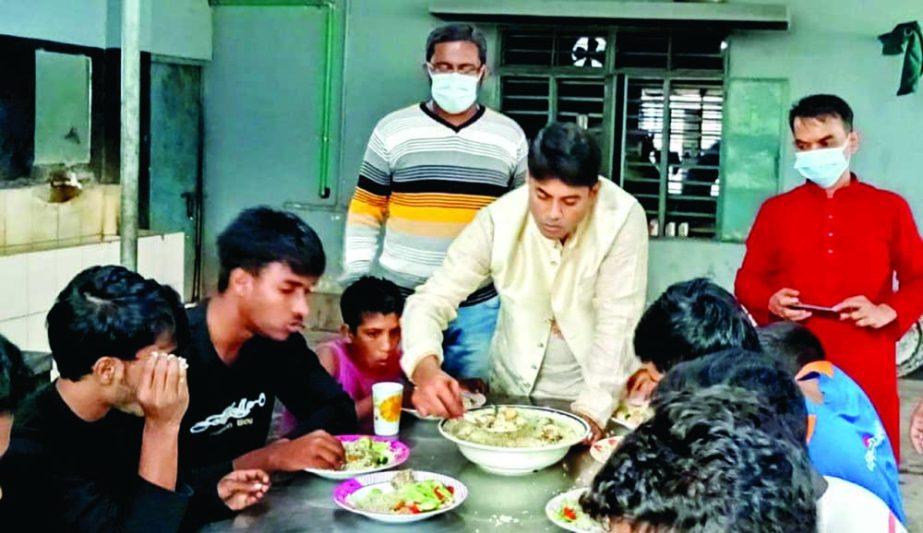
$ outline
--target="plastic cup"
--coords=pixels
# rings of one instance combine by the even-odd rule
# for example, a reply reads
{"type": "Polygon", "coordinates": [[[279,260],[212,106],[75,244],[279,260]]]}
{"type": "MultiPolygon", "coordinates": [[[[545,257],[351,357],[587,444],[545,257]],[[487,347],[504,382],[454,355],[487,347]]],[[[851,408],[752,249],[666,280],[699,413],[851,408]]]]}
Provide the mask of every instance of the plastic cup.
{"type": "Polygon", "coordinates": [[[395,382],[381,382],[373,385],[372,389],[374,421],[374,434],[381,436],[396,436],[399,431],[402,406],[403,384],[395,382]]]}

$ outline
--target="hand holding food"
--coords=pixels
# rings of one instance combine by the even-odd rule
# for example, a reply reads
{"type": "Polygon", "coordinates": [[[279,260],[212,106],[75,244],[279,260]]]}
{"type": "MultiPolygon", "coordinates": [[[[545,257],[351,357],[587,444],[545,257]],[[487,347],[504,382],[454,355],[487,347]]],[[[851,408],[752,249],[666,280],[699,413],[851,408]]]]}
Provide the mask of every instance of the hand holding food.
{"type": "Polygon", "coordinates": [[[412,397],[412,403],[421,416],[436,416],[444,418],[457,418],[465,412],[461,397],[461,388],[458,382],[442,370],[434,357],[428,357],[420,362],[413,374],[413,381],[416,385],[412,397]]]}

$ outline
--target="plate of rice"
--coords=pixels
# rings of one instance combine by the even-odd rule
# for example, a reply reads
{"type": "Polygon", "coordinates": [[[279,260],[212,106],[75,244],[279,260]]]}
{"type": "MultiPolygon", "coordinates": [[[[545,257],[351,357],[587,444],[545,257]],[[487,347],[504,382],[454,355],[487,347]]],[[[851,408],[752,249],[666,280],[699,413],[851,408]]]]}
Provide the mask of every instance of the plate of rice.
{"type": "Polygon", "coordinates": [[[396,467],[406,462],[410,454],[410,448],[401,441],[390,438],[371,435],[340,435],[335,437],[342,443],[345,451],[346,459],[340,470],[318,469],[305,469],[306,471],[328,479],[341,480],[365,474],[383,471],[396,467]]]}
{"type": "Polygon", "coordinates": [[[341,508],[377,521],[389,523],[409,523],[423,520],[452,511],[464,502],[468,494],[468,488],[456,479],[437,473],[408,470],[393,472],[382,472],[360,476],[341,483],[334,489],[333,496],[334,502],[341,508]]]}
{"type": "Polygon", "coordinates": [[[494,405],[466,412],[460,419],[441,421],[438,428],[443,437],[455,443],[465,457],[486,471],[501,475],[526,475],[552,465],[564,458],[572,446],[583,441],[590,433],[589,425],[581,418],[570,413],[546,407],[523,405],[494,405]]]}
{"type": "Polygon", "coordinates": [[[644,422],[653,417],[654,412],[647,402],[639,403],[628,402],[623,400],[619,405],[612,417],[613,421],[632,431],[644,422]]]}

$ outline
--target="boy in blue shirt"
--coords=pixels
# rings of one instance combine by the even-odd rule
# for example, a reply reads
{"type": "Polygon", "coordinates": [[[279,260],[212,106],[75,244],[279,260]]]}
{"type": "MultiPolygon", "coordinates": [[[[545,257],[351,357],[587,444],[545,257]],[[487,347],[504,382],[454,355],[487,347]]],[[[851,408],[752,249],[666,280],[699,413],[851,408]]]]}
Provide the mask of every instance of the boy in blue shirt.
{"type": "Polygon", "coordinates": [[[900,493],[898,471],[893,449],[876,410],[861,387],[844,372],[825,359],[825,354],[819,339],[805,327],[791,322],[779,322],[760,329],[760,341],[766,354],[778,360],[793,377],[803,392],[808,413],[808,449],[813,464],[821,474],[840,478],[858,484],[880,497],[901,521],[905,522],[900,493]]]}

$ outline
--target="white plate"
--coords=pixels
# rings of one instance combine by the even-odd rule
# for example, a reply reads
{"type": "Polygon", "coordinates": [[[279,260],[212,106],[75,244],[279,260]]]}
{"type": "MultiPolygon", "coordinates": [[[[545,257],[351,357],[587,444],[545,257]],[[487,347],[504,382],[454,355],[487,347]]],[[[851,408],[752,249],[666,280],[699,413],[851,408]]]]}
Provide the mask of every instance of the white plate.
{"type": "Polygon", "coordinates": [[[572,502],[576,503],[583,494],[589,490],[586,488],[579,488],[560,494],[549,500],[545,507],[545,513],[547,518],[557,526],[568,531],[579,533],[605,533],[606,530],[600,525],[594,528],[580,528],[577,524],[566,522],[558,517],[558,512],[566,502],[572,502]]]}
{"type": "Polygon", "coordinates": [[[407,413],[415,417],[420,420],[429,421],[438,421],[442,419],[441,417],[433,416],[424,416],[420,415],[416,409],[404,407],[402,411],[407,413]]]}
{"type": "Polygon", "coordinates": [[[624,437],[620,436],[613,436],[596,441],[590,448],[590,455],[597,461],[604,464],[607,462],[612,453],[618,446],[624,437]]]}
{"type": "Polygon", "coordinates": [[[336,504],[347,511],[362,515],[374,520],[389,523],[408,523],[424,520],[453,510],[461,505],[467,497],[468,493],[467,487],[456,479],[441,474],[419,471],[413,471],[414,479],[418,481],[434,480],[453,488],[453,501],[448,505],[437,510],[418,514],[399,514],[371,512],[356,508],[352,503],[354,497],[361,497],[366,493],[374,488],[378,488],[386,492],[393,490],[390,484],[391,479],[399,472],[383,472],[356,477],[340,484],[334,489],[333,498],[336,504]]]}
{"type": "Polygon", "coordinates": [[[360,475],[383,471],[396,467],[407,461],[410,453],[410,448],[404,443],[398,440],[391,438],[372,435],[341,435],[334,437],[344,442],[351,442],[364,437],[368,437],[377,442],[388,442],[390,445],[391,459],[387,464],[363,469],[343,470],[309,469],[304,470],[324,478],[334,480],[340,480],[352,478],[360,475]]]}
{"type": "MultiPolygon", "coordinates": [[[[634,431],[643,421],[639,422],[635,420],[629,420],[625,418],[623,413],[621,410],[622,406],[620,405],[616,412],[612,417],[612,420],[618,424],[632,431],[634,431]]],[[[642,409],[647,407],[647,405],[637,405],[629,407],[634,410],[642,409]]]]}
{"type": "MultiPolygon", "coordinates": [[[[485,405],[487,401],[486,396],[481,393],[464,391],[462,393],[462,399],[466,410],[479,408],[485,405]]],[[[404,407],[402,410],[421,420],[430,421],[438,421],[443,419],[441,417],[433,416],[422,416],[416,409],[404,407]]]]}
{"type": "Polygon", "coordinates": [[[445,430],[446,421],[441,422],[438,428],[443,437],[457,444],[461,453],[469,460],[488,472],[501,475],[514,476],[529,474],[555,464],[566,456],[570,448],[586,439],[590,432],[589,424],[579,417],[570,413],[546,407],[523,405],[499,405],[498,408],[507,407],[533,414],[539,414],[554,418],[557,422],[568,425],[574,433],[573,438],[549,446],[539,447],[502,447],[474,443],[458,438],[445,430]]]}

